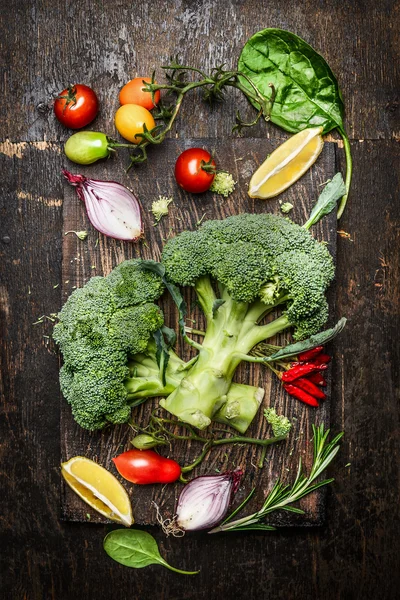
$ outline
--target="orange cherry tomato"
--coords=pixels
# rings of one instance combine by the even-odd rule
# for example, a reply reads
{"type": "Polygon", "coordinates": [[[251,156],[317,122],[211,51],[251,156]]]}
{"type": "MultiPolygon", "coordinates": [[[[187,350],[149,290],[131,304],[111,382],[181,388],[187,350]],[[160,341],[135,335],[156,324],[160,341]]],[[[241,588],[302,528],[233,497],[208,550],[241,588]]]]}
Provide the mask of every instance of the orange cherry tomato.
{"type": "Polygon", "coordinates": [[[160,101],[160,92],[159,90],[154,93],[154,104],[153,102],[151,93],[144,90],[143,81],[149,83],[151,82],[151,78],[145,77],[136,77],[123,86],[119,95],[119,100],[121,105],[130,104],[134,104],[139,105],[149,110],[153,109],[160,101]]]}
{"type": "Polygon", "coordinates": [[[139,144],[142,138],[136,136],[144,131],[144,124],[150,132],[155,126],[155,120],[149,111],[144,107],[134,104],[125,104],[118,109],[115,115],[115,125],[120,135],[132,143],[139,144]]]}

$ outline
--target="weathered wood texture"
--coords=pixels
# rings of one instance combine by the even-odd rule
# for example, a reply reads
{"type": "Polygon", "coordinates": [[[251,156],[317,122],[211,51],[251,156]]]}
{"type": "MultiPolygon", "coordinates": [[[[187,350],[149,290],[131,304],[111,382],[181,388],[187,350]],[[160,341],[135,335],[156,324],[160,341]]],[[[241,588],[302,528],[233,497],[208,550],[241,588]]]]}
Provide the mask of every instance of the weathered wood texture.
{"type": "MultiPolygon", "coordinates": [[[[250,199],[247,194],[250,176],[264,159],[277,145],[276,141],[246,138],[225,140],[201,139],[169,140],[150,155],[149,163],[125,175],[123,171],[124,157],[80,170],[89,176],[101,179],[117,179],[134,189],[143,204],[144,228],[145,232],[144,243],[132,244],[105,238],[90,226],[82,203],[71,186],[65,185],[63,231],[89,228],[89,239],[83,243],[75,236],[65,236],[63,246],[62,297],[66,299],[74,288],[81,287],[93,274],[105,275],[124,259],[135,257],[158,259],[166,238],[186,229],[195,229],[200,219],[223,218],[233,214],[274,212],[280,214],[279,203],[250,199]],[[232,173],[237,183],[236,190],[228,199],[209,193],[198,196],[181,191],[174,180],[174,167],[177,156],[187,147],[206,147],[213,151],[218,165],[232,173]],[[175,197],[169,216],[163,219],[157,227],[153,226],[154,218],[150,211],[151,204],[160,194],[175,197]]],[[[258,438],[271,436],[271,430],[263,416],[263,408],[274,405],[278,412],[294,418],[293,432],[286,442],[269,448],[265,467],[261,470],[257,468],[261,450],[258,446],[228,445],[212,450],[201,466],[192,475],[242,468],[245,475],[236,498],[239,504],[255,485],[257,490],[251,505],[255,508],[262,503],[266,491],[278,477],[285,478],[296,475],[298,457],[302,456],[305,465],[310,466],[312,451],[309,441],[312,437],[311,425],[316,417],[315,411],[287,396],[278,380],[263,366],[246,364],[238,369],[234,380],[265,388],[266,392],[262,406],[247,435],[258,438]]],[[[111,459],[122,451],[130,448],[131,429],[127,425],[90,434],[75,424],[69,408],[63,400],[61,433],[63,461],[77,455],[85,455],[117,473],[111,459]]],[[[327,143],[315,166],[301,180],[280,196],[281,202],[290,201],[295,206],[290,217],[300,223],[306,220],[323,184],[336,173],[334,143],[327,143]]],[[[164,515],[172,516],[181,487],[179,483],[167,486],[133,486],[125,483],[131,495],[135,519],[138,524],[156,524],[156,514],[151,500],[155,501],[164,515]]],[[[63,515],[70,519],[104,521],[95,511],[91,511],[67,486],[63,484],[63,515]]],[[[322,492],[303,499],[302,508],[308,513],[303,520],[292,514],[284,515],[285,524],[322,524],[324,513],[322,492]]],[[[336,216],[332,214],[315,227],[314,235],[327,243],[334,256],[336,249],[336,216]]],[[[201,444],[182,442],[173,444],[170,455],[182,465],[190,464],[200,452],[201,444]]],[[[177,315],[172,300],[166,295],[163,302],[166,324],[178,331],[177,315]]],[[[133,411],[134,420],[144,426],[158,401],[153,400],[133,411]]],[[[329,428],[329,402],[325,402],[318,411],[318,420],[329,428]]],[[[197,309],[188,312],[188,319],[196,319],[195,327],[202,328],[203,322],[197,309]]],[[[184,343],[177,351],[187,361],[193,354],[184,343]]],[[[194,298],[192,294],[187,297],[188,306],[192,306],[194,298]]],[[[291,339],[287,334],[279,339],[291,339]]]]}
{"type": "MultiPolygon", "coordinates": [[[[96,128],[112,133],[111,123],[118,104],[118,90],[130,76],[150,73],[176,56],[188,64],[207,69],[223,63],[234,69],[242,46],[249,36],[265,27],[281,27],[300,35],[327,58],[332,69],[337,75],[345,98],[349,135],[357,139],[391,138],[400,135],[398,90],[394,84],[399,78],[398,4],[392,0],[382,0],[377,3],[334,0],[323,2],[288,0],[283,7],[279,2],[255,2],[251,0],[218,1],[179,0],[175,2],[131,2],[120,0],[114,2],[83,0],[79,2],[50,3],[46,0],[20,1],[13,4],[15,27],[7,27],[10,18],[8,1],[1,0],[4,28],[0,42],[4,56],[12,59],[12,69],[4,65],[3,94],[12,100],[14,110],[10,111],[8,101],[0,106],[3,138],[29,140],[64,139],[67,133],[55,120],[50,109],[52,98],[63,89],[66,83],[79,79],[90,84],[99,92],[103,110],[95,122],[96,128]]],[[[176,130],[181,137],[217,137],[229,134],[238,107],[244,115],[250,110],[246,102],[239,94],[230,96],[224,109],[227,118],[221,118],[220,108],[210,119],[207,109],[199,104],[199,95],[193,94],[177,122],[176,130]]],[[[280,135],[277,127],[264,127],[265,135],[280,135]]]]}
{"type": "MultiPolygon", "coordinates": [[[[184,600],[204,598],[252,598],[352,600],[378,597],[390,600],[398,597],[399,582],[398,470],[399,376],[399,189],[398,100],[399,6],[393,1],[307,1],[175,2],[52,2],[40,0],[0,1],[2,35],[0,36],[3,101],[0,107],[3,138],[12,142],[1,145],[3,187],[0,201],[1,341],[1,596],[11,600],[146,598],[184,600]],[[349,326],[335,344],[334,384],[331,420],[333,430],[345,429],[346,435],[340,456],[329,471],[337,480],[329,491],[326,526],[317,530],[285,530],[267,534],[213,536],[199,535],[167,540],[157,528],[150,528],[167,560],[182,568],[202,568],[195,578],[183,577],[153,566],[136,572],[113,563],[102,551],[102,540],[109,527],[60,522],[58,357],[45,337],[52,328],[31,325],[39,316],[58,310],[62,300],[60,287],[51,288],[61,281],[62,206],[63,189],[59,173],[64,162],[51,143],[67,136],[50,113],[37,114],[36,105],[46,102],[70,80],[90,81],[97,87],[104,107],[93,127],[112,133],[111,118],[117,104],[115,93],[127,76],[146,73],[177,51],[183,60],[196,64],[234,63],[247,36],[265,26],[285,27],[301,35],[321,51],[339,77],[347,108],[347,125],[353,139],[354,180],[350,202],[339,228],[350,233],[353,240],[338,238],[336,313],[349,316],[349,326]]],[[[245,113],[248,108],[242,100],[232,98],[209,119],[208,109],[193,97],[176,125],[180,137],[217,137],[228,132],[237,106],[245,113]]],[[[264,127],[258,135],[281,136],[276,128],[264,127]]]]}

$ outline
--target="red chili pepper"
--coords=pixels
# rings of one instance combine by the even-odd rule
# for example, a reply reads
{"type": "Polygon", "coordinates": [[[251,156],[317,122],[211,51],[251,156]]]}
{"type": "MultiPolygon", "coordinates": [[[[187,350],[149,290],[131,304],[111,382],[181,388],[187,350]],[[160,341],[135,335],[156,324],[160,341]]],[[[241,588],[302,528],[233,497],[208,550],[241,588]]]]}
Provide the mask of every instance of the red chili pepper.
{"type": "Polygon", "coordinates": [[[326,394],[321,390],[311,381],[307,378],[300,378],[295,380],[295,385],[301,389],[307,392],[319,400],[326,400],[326,394]]]}
{"type": "Polygon", "coordinates": [[[314,359],[313,359],[312,363],[316,365],[326,364],[330,362],[331,361],[331,357],[329,355],[325,354],[320,354],[314,359]]]}
{"type": "Polygon", "coordinates": [[[308,363],[304,364],[296,365],[287,371],[282,373],[281,379],[286,382],[291,382],[299,378],[306,376],[310,373],[317,371],[324,370],[328,368],[328,364],[323,364],[317,365],[313,363],[308,363]]]}
{"type": "Polygon", "coordinates": [[[323,349],[323,346],[318,346],[313,349],[303,352],[298,355],[298,360],[301,362],[307,362],[312,360],[317,356],[322,353],[323,349]]]}
{"type": "Polygon", "coordinates": [[[309,374],[307,378],[315,384],[322,387],[326,387],[327,383],[325,379],[320,372],[314,372],[310,374],[309,374]]]}
{"type": "Polygon", "coordinates": [[[316,407],[320,406],[317,399],[307,392],[299,388],[292,384],[284,384],[283,386],[289,395],[311,406],[316,407]]]}

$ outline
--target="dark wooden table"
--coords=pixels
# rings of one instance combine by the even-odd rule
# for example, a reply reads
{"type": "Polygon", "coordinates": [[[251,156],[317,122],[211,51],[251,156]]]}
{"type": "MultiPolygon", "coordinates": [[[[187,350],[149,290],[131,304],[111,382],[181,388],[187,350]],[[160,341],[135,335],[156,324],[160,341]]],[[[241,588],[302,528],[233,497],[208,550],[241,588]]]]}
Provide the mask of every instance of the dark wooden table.
{"type": "MultiPolygon", "coordinates": [[[[284,600],[398,598],[399,574],[398,480],[399,260],[399,7],[393,0],[348,2],[253,0],[222,1],[132,2],[125,0],[57,3],[46,0],[8,2],[1,0],[2,83],[0,160],[2,165],[2,192],[0,201],[1,449],[1,597],[10,600],[129,599],[280,598],[284,600]],[[147,74],[176,54],[186,63],[208,68],[221,63],[234,66],[244,41],[253,33],[269,25],[295,31],[321,52],[337,75],[345,98],[354,163],[354,181],[349,205],[338,227],[352,237],[338,237],[336,314],[348,316],[349,326],[337,341],[333,372],[332,428],[346,431],[341,457],[329,471],[337,480],[328,493],[326,523],[322,528],[281,530],[275,533],[218,536],[192,535],[180,540],[166,539],[157,527],[149,529],[172,564],[185,568],[202,568],[197,578],[181,577],[155,566],[135,572],[111,562],[102,549],[102,540],[109,526],[67,523],[60,520],[60,450],[58,356],[47,337],[51,327],[32,325],[42,315],[57,311],[61,304],[62,216],[64,185],[60,176],[62,142],[68,135],[47,108],[51,97],[70,81],[89,82],[99,93],[103,109],[95,124],[98,130],[110,130],[120,85],[136,74],[147,74]]],[[[195,94],[187,100],[175,128],[180,137],[228,137],[236,108],[249,112],[246,102],[234,94],[211,114],[195,94]]],[[[258,128],[257,135],[279,140],[283,133],[271,125],[258,128]]],[[[344,158],[338,146],[337,159],[344,158]]]]}

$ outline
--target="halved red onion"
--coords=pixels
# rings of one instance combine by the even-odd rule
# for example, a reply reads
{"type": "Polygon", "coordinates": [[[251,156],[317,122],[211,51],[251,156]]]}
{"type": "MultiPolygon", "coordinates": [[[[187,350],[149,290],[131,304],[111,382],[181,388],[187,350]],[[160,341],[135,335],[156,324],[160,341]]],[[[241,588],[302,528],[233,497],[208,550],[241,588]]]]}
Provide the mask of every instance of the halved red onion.
{"type": "Polygon", "coordinates": [[[113,181],[104,181],[87,178],[79,174],[74,175],[63,169],[63,174],[71,185],[75,186],[79,198],[84,201],[89,219],[94,227],[106,236],[127,241],[136,241],[143,234],[140,205],[136,197],[123,185],[113,181]]]}
{"type": "Polygon", "coordinates": [[[211,528],[220,523],[227,513],[231,501],[239,486],[243,472],[240,469],[219,474],[200,476],[194,479],[184,487],[179,497],[176,512],[176,525],[181,529],[185,531],[193,531],[211,528]]]}

